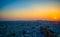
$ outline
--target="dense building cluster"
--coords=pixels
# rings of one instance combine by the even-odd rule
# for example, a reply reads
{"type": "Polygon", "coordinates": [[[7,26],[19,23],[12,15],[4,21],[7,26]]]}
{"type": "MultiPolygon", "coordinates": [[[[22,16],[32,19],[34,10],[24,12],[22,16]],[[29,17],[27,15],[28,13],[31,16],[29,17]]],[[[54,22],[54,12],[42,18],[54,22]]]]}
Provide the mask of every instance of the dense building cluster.
{"type": "Polygon", "coordinates": [[[0,21],[0,37],[56,37],[60,35],[60,24],[59,26],[60,23],[57,24],[59,25],[53,25],[53,23],[49,22],[51,23],[39,21],[0,21]],[[50,24],[51,24],[51,25],[50,26],[50,24]]]}

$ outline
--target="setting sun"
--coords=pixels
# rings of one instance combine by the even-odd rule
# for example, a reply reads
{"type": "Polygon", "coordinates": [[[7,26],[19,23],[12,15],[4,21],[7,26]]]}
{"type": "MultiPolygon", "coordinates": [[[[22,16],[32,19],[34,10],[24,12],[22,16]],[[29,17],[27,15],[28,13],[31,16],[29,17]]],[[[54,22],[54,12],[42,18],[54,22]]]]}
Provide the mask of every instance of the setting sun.
{"type": "Polygon", "coordinates": [[[54,19],[56,20],[57,18],[55,15],[54,19]]]}

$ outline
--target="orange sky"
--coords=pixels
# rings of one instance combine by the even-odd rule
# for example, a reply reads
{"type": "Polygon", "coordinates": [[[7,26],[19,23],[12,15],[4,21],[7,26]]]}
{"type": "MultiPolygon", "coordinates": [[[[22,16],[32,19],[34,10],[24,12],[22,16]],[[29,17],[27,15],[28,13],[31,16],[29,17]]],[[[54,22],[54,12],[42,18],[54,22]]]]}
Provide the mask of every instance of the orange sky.
{"type": "Polygon", "coordinates": [[[9,9],[10,5],[5,7],[8,9],[1,12],[3,13],[0,14],[2,19],[3,19],[7,20],[5,19],[13,20],[17,20],[15,19],[20,20],[54,20],[52,21],[60,20],[60,10],[58,6],[54,4],[50,3],[52,4],[48,3],[50,4],[44,5],[34,4],[30,7],[26,8],[22,8],[22,9],[19,8],[15,10],[16,9],[9,11],[11,10],[7,10],[10,9],[10,7],[9,9]],[[5,12],[5,13],[4,14],[4,12],[5,12]]]}

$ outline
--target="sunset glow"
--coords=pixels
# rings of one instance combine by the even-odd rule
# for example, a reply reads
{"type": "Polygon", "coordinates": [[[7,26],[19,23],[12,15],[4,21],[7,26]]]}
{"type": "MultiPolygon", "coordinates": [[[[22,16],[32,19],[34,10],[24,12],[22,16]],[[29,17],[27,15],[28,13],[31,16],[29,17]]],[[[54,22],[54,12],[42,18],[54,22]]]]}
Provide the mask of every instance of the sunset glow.
{"type": "Polygon", "coordinates": [[[42,2],[40,1],[39,3],[38,1],[36,2],[36,1],[30,1],[30,2],[29,1],[21,1],[19,2],[19,1],[15,2],[8,5],[8,4],[4,6],[4,7],[2,8],[2,12],[0,13],[1,16],[0,17],[1,20],[53,20],[54,21],[60,20],[60,9],[59,9],[59,3],[58,2],[51,2],[51,1],[50,2],[48,1],[47,3],[46,1],[44,2],[42,1],[42,2]],[[36,2],[36,3],[35,2],[36,2]],[[41,3],[40,3],[41,2],[41,3]]]}

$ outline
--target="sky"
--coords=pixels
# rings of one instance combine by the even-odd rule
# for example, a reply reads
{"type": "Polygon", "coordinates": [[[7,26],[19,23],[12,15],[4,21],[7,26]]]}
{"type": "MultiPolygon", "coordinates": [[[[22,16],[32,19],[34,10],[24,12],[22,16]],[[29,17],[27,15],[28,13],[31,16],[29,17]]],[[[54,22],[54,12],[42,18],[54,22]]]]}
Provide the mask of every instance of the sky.
{"type": "Polygon", "coordinates": [[[0,7],[0,20],[50,20],[55,21],[60,20],[60,10],[59,3],[60,5],[59,1],[60,2],[59,0],[0,0],[0,4],[1,2],[0,7]]]}

